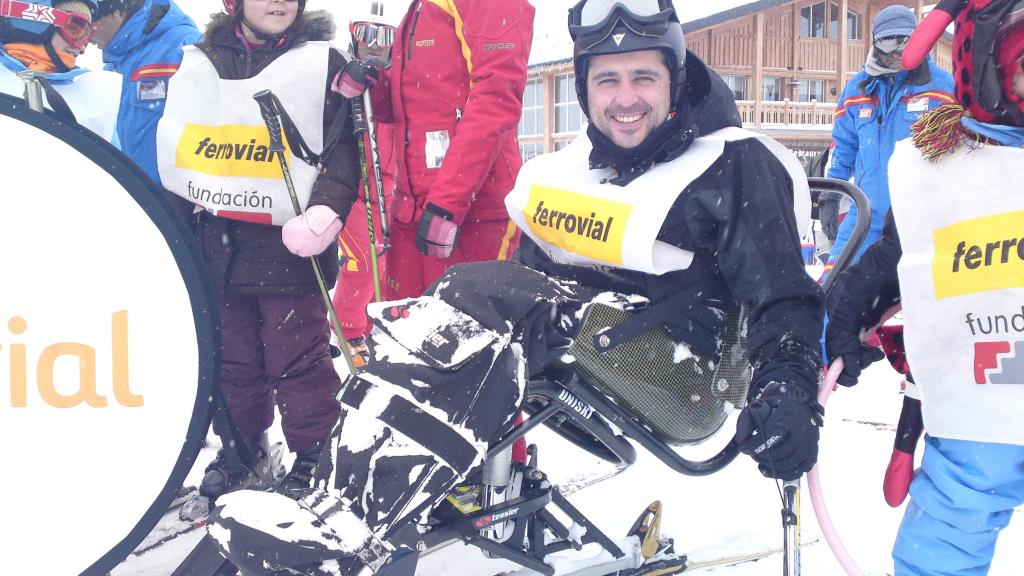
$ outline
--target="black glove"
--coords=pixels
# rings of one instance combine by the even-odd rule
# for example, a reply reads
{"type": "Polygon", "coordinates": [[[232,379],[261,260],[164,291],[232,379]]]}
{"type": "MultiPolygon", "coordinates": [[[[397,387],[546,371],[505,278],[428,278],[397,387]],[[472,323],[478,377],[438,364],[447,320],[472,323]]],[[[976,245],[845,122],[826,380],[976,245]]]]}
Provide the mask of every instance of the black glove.
{"type": "Polygon", "coordinates": [[[819,429],[823,424],[824,408],[806,392],[795,385],[772,381],[740,413],[737,423],[736,440],[742,452],[751,456],[757,463],[762,474],[768,477],[784,480],[797,480],[815,464],[818,451],[819,429]]]}
{"type": "Polygon", "coordinates": [[[827,238],[833,243],[836,241],[838,229],[838,221],[840,197],[835,194],[822,193],[818,201],[818,214],[822,229],[827,238]]]}
{"type": "Polygon", "coordinates": [[[381,76],[380,70],[373,64],[353,59],[348,62],[336,75],[332,82],[332,90],[347,98],[353,98],[361,96],[366,90],[376,85],[381,76]]]}
{"type": "Polygon", "coordinates": [[[416,245],[418,250],[425,255],[442,259],[450,258],[453,253],[461,229],[452,220],[453,216],[450,212],[428,202],[418,222],[417,229],[416,245]]]}
{"type": "Polygon", "coordinates": [[[880,348],[867,346],[862,343],[860,336],[860,329],[848,326],[842,321],[840,316],[830,317],[825,333],[825,347],[830,362],[842,357],[844,368],[836,382],[844,386],[852,386],[856,384],[863,370],[873,363],[884,358],[885,354],[880,348]]]}

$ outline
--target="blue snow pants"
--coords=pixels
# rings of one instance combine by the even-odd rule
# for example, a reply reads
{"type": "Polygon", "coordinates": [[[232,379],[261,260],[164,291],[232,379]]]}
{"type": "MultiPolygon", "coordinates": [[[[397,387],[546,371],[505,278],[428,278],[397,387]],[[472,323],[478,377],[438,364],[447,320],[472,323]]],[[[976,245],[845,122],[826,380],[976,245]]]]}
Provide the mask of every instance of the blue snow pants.
{"type": "Polygon", "coordinates": [[[1024,446],[943,439],[926,435],[923,462],[910,487],[910,499],[893,550],[896,576],[982,576],[988,573],[999,532],[1008,525],[1014,508],[1024,504],[1024,446]]]}

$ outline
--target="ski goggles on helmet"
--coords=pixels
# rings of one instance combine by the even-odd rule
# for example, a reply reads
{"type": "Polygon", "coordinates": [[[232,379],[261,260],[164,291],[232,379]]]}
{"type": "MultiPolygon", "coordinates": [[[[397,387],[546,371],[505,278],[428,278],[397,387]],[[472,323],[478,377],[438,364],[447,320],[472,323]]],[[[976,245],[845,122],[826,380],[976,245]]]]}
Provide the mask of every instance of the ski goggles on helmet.
{"type": "Polygon", "coordinates": [[[873,43],[874,48],[877,53],[884,56],[888,56],[897,53],[902,53],[905,49],[909,42],[909,36],[893,36],[876,39],[873,43]]]}
{"type": "Polygon", "coordinates": [[[87,46],[94,28],[90,17],[84,14],[56,9],[48,6],[15,0],[0,2],[0,17],[5,17],[44,23],[54,26],[61,37],[71,46],[79,49],[87,46]]]}
{"type": "Polygon", "coordinates": [[[63,24],[55,24],[57,31],[63,40],[72,47],[78,49],[85,48],[88,44],[95,27],[87,16],[79,13],[67,13],[68,17],[63,24]]]}
{"type": "Polygon", "coordinates": [[[350,31],[355,41],[364,46],[371,47],[389,48],[394,44],[396,28],[392,26],[382,24],[366,22],[357,22],[350,25],[350,31]]]}
{"type": "Polygon", "coordinates": [[[640,36],[660,37],[666,33],[670,21],[678,21],[674,8],[670,0],[582,0],[569,10],[569,32],[574,42],[581,42],[590,46],[596,45],[612,34],[613,30],[621,25],[640,36]]]}

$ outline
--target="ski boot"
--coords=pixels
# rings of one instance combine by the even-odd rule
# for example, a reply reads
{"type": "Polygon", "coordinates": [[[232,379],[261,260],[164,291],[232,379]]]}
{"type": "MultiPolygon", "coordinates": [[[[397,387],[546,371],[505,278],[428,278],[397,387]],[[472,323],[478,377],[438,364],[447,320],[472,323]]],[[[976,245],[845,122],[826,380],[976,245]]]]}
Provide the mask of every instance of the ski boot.
{"type": "Polygon", "coordinates": [[[301,498],[309,493],[312,488],[312,480],[317,468],[322,450],[321,446],[318,444],[310,448],[297,452],[292,467],[276,486],[275,491],[295,499],[301,498]]]}
{"type": "Polygon", "coordinates": [[[183,505],[179,512],[179,516],[182,520],[195,521],[205,517],[212,507],[212,503],[223,494],[239,490],[264,488],[272,484],[283,472],[281,461],[282,446],[278,443],[271,447],[266,433],[245,440],[251,458],[250,462],[239,462],[240,466],[233,466],[226,452],[229,448],[221,447],[214,458],[206,468],[197,495],[183,505]]]}

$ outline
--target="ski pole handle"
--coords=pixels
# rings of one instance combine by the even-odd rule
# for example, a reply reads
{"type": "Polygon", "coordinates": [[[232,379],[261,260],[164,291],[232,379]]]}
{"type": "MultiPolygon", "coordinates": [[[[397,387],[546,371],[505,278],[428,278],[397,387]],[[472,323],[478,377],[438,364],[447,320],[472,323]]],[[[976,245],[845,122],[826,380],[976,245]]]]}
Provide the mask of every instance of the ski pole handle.
{"type": "Polygon", "coordinates": [[[283,152],[285,149],[281,134],[280,112],[277,104],[277,100],[271,90],[267,89],[257,92],[253,96],[260,108],[261,114],[268,129],[270,140],[270,152],[283,152]]]}
{"type": "Polygon", "coordinates": [[[16,74],[24,82],[25,88],[25,101],[31,110],[42,113],[45,107],[44,105],[42,84],[40,80],[45,76],[42,73],[34,70],[25,70],[16,74]]]}

